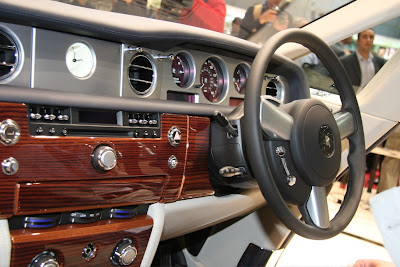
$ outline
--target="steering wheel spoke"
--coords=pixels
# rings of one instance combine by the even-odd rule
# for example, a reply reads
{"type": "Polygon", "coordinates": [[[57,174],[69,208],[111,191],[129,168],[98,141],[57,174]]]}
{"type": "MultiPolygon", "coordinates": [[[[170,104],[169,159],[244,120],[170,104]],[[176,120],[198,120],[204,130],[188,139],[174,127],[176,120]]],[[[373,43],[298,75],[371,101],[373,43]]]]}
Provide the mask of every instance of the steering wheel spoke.
{"type": "Polygon", "coordinates": [[[278,107],[276,106],[280,104],[274,98],[267,96],[261,96],[260,103],[260,124],[263,131],[266,135],[272,139],[290,140],[293,124],[293,118],[287,113],[278,107]]]}
{"type": "MultiPolygon", "coordinates": [[[[304,217],[310,219],[314,225],[322,229],[329,229],[331,226],[330,222],[328,206],[327,202],[326,187],[312,187],[312,189],[309,198],[306,203],[305,208],[305,212],[307,212],[304,217]]],[[[307,219],[306,220],[307,223],[307,219]]]]}
{"type": "Polygon", "coordinates": [[[337,125],[339,129],[340,137],[342,140],[345,139],[354,133],[356,129],[355,127],[354,120],[352,113],[343,111],[337,113],[335,113],[334,116],[337,125]]]}

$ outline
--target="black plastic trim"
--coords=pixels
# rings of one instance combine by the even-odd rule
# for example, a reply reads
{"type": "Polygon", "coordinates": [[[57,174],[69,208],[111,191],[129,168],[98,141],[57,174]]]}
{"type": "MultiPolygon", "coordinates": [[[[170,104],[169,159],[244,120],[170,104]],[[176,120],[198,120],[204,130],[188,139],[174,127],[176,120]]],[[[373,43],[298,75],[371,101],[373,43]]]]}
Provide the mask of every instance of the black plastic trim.
{"type": "Polygon", "coordinates": [[[105,96],[92,95],[52,90],[38,89],[5,85],[0,85],[0,101],[5,102],[10,102],[32,104],[56,106],[65,106],[72,107],[111,110],[132,111],[139,112],[168,113],[194,115],[212,116],[217,110],[226,114],[230,113],[234,107],[194,103],[189,103],[167,100],[156,100],[136,98],[125,98],[105,96]]]}

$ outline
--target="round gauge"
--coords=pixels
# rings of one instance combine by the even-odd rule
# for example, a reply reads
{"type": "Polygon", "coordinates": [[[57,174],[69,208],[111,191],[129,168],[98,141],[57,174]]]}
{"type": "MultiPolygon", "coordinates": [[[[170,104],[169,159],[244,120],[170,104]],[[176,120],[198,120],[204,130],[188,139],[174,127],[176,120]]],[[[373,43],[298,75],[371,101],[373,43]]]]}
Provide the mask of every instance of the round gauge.
{"type": "Polygon", "coordinates": [[[88,45],[82,42],[76,42],[70,46],[67,50],[66,55],[66,64],[68,69],[73,76],[79,79],[86,79],[90,77],[94,73],[96,66],[96,57],[94,52],[92,48],[88,45]]]}
{"type": "Polygon", "coordinates": [[[171,71],[175,84],[182,88],[188,88],[193,81],[193,79],[194,69],[192,61],[190,57],[190,56],[185,53],[178,53],[174,58],[172,62],[171,71]]]}
{"type": "Polygon", "coordinates": [[[233,75],[233,80],[234,86],[237,92],[241,94],[245,94],[244,93],[246,86],[249,71],[249,67],[246,64],[242,63],[243,64],[239,64],[235,69],[233,75]]]}
{"type": "Polygon", "coordinates": [[[203,64],[200,71],[200,87],[202,91],[204,96],[211,102],[215,102],[219,101],[222,96],[224,92],[225,86],[225,81],[221,65],[215,58],[208,58],[203,64]]]}

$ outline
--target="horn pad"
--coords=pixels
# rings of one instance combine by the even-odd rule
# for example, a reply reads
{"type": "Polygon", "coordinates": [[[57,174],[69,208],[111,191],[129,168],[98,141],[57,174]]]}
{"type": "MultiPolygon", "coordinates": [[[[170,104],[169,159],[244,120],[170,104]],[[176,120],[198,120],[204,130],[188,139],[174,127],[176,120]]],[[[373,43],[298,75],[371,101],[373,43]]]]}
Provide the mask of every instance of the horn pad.
{"type": "Polygon", "coordinates": [[[295,165],[305,182],[312,186],[326,186],[334,182],[340,166],[341,156],[341,141],[338,127],[334,118],[330,110],[320,101],[313,99],[307,99],[305,100],[297,100],[288,105],[289,113],[294,119],[294,123],[291,136],[291,148],[295,165]]]}

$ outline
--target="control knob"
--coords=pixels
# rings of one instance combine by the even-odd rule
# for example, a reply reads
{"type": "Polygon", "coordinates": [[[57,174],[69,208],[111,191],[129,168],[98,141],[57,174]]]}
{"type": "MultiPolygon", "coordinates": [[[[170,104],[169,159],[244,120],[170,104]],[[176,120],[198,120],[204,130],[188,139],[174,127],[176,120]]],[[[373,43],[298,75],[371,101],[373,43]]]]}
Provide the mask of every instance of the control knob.
{"type": "Polygon", "coordinates": [[[20,137],[20,129],[18,125],[14,120],[8,119],[3,121],[0,124],[0,140],[3,144],[8,145],[12,145],[17,143],[20,137]]]}
{"type": "Polygon", "coordinates": [[[8,157],[10,158],[5,159],[1,164],[3,172],[7,175],[12,175],[16,173],[17,173],[18,169],[19,169],[19,165],[18,161],[14,158],[12,157],[8,157]]]}
{"type": "Polygon", "coordinates": [[[92,161],[95,168],[103,171],[107,171],[112,169],[116,166],[117,162],[117,156],[115,150],[109,146],[101,145],[95,149],[92,155],[92,161]]]}
{"type": "Polygon", "coordinates": [[[45,251],[39,254],[34,258],[33,259],[29,265],[29,267],[59,267],[59,265],[57,261],[56,254],[53,252],[49,251],[45,251]]]}
{"type": "Polygon", "coordinates": [[[137,250],[134,245],[132,240],[129,238],[124,238],[117,244],[112,253],[110,259],[112,263],[112,264],[122,266],[127,266],[132,264],[135,259],[137,255],[137,250]]]}

